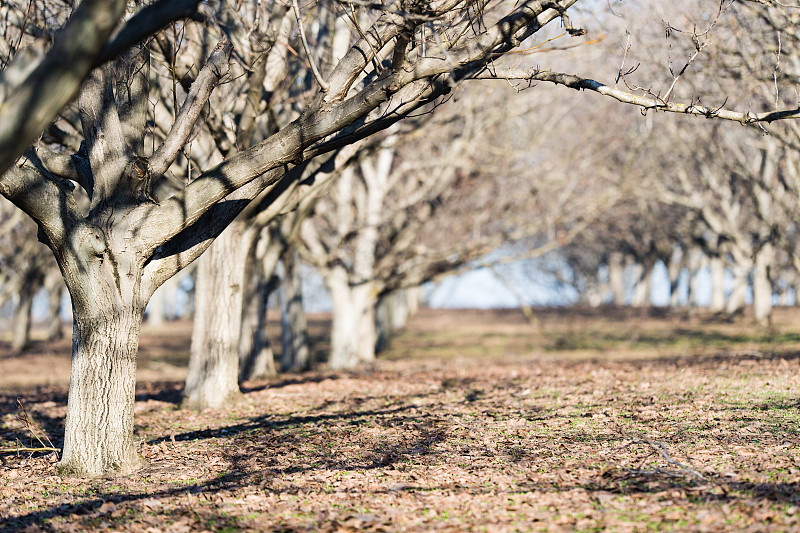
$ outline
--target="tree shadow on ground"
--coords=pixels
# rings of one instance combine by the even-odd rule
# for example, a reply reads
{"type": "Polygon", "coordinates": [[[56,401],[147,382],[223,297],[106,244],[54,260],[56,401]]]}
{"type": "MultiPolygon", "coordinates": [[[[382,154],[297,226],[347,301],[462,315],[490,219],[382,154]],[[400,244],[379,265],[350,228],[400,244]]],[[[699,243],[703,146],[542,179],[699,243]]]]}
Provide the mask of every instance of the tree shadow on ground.
{"type": "Polygon", "coordinates": [[[255,430],[271,430],[302,425],[309,425],[316,426],[323,422],[334,420],[352,420],[368,416],[375,416],[404,412],[409,407],[398,407],[393,409],[360,411],[310,416],[287,417],[283,418],[273,415],[264,415],[252,418],[247,422],[225,426],[219,428],[193,431],[161,437],[147,441],[148,445],[156,445],[166,441],[190,441],[202,439],[221,438],[227,438],[255,430]]]}
{"type": "Polygon", "coordinates": [[[658,469],[640,470],[618,468],[605,470],[597,481],[581,487],[591,491],[599,491],[622,495],[645,494],[655,494],[677,489],[691,493],[692,498],[708,501],[717,501],[725,503],[751,499],[766,500],[774,503],[789,504],[800,504],[800,482],[757,482],[739,481],[717,475],[706,473],[705,479],[700,479],[679,470],[658,469]]]}
{"type": "MultiPolygon", "coordinates": [[[[280,476],[310,469],[333,468],[344,470],[365,470],[385,467],[397,459],[406,455],[423,456],[430,453],[431,447],[445,438],[444,432],[434,430],[426,431],[419,438],[391,447],[381,446],[373,452],[368,453],[366,461],[345,462],[334,466],[320,463],[324,456],[308,457],[303,466],[298,465],[275,469],[263,468],[254,469],[250,463],[253,455],[264,455],[264,449],[259,447],[257,453],[251,445],[249,453],[228,455],[229,472],[207,481],[192,483],[186,486],[153,491],[124,493],[112,490],[94,492],[89,496],[72,503],[53,506],[39,511],[9,517],[4,522],[0,522],[0,533],[19,531],[57,517],[69,517],[85,527],[96,527],[102,523],[107,513],[116,506],[128,502],[143,502],[190,494],[213,494],[223,490],[233,490],[257,484],[265,474],[269,476],[280,476]]],[[[323,433],[330,424],[358,424],[358,419],[366,417],[377,417],[392,423],[399,423],[407,420],[406,416],[397,416],[409,408],[403,406],[388,409],[360,411],[313,416],[276,417],[266,416],[256,417],[245,423],[231,425],[213,430],[195,431],[151,440],[146,444],[155,445],[173,440],[177,442],[210,439],[225,439],[231,441],[255,429],[265,430],[262,442],[267,442],[276,454],[285,452],[280,441],[272,438],[278,429],[289,427],[315,428],[323,433]]],[[[116,519],[114,525],[119,526],[136,519],[136,514],[126,513],[116,519]]],[[[169,510],[162,518],[168,518],[171,514],[179,517],[190,511],[181,508],[169,510]]],[[[159,469],[158,465],[151,464],[138,474],[147,476],[148,470],[159,469]]],[[[292,487],[287,487],[272,492],[292,493],[292,487]]],[[[236,525],[235,517],[231,517],[231,527],[236,525]]],[[[217,523],[219,527],[226,527],[225,523],[217,523]]],[[[160,468],[169,469],[170,465],[166,464],[160,468]]],[[[421,426],[429,426],[424,421],[421,426]]],[[[417,418],[425,419],[425,415],[417,418]]]]}
{"type": "MultiPolygon", "coordinates": [[[[161,499],[188,494],[215,493],[221,490],[231,490],[247,485],[247,474],[234,473],[223,475],[208,481],[159,491],[122,494],[110,491],[97,493],[74,502],[55,506],[40,511],[8,517],[5,521],[0,521],[0,533],[9,533],[23,530],[34,525],[42,525],[44,521],[58,517],[72,517],[86,528],[97,527],[109,511],[103,509],[104,504],[112,503],[116,505],[128,502],[157,501],[161,499]]],[[[114,525],[119,525],[135,520],[137,516],[131,516],[127,513],[114,525]]],[[[175,514],[180,515],[187,511],[183,509],[174,509],[175,514]]],[[[41,530],[57,530],[45,526],[41,530]]],[[[79,526],[73,530],[79,531],[83,527],[79,526]]]]}
{"type": "Polygon", "coordinates": [[[333,380],[340,379],[342,374],[333,372],[315,372],[294,373],[282,373],[276,378],[272,378],[265,383],[259,383],[257,379],[252,382],[246,382],[240,385],[240,389],[244,394],[271,389],[277,389],[295,385],[314,384],[329,380],[333,380]]]}
{"type": "Polygon", "coordinates": [[[28,346],[22,351],[13,351],[11,348],[11,343],[6,341],[0,341],[0,360],[8,359],[23,358],[31,356],[43,356],[63,353],[68,355],[71,348],[71,340],[69,338],[56,341],[50,341],[37,339],[31,340],[28,346]]]}
{"type": "MultiPolygon", "coordinates": [[[[290,485],[270,486],[269,480],[280,480],[293,473],[320,470],[364,471],[388,467],[406,468],[463,462],[506,455],[536,462],[536,456],[525,457],[525,449],[512,446],[494,447],[475,442],[465,450],[454,431],[464,424],[447,413],[446,405],[429,405],[426,412],[410,413],[413,406],[404,404],[408,397],[396,397],[390,407],[303,416],[262,415],[244,422],[215,429],[187,432],[148,441],[150,446],[173,440],[177,442],[217,439],[225,440],[226,473],[207,480],[153,491],[122,492],[108,489],[81,496],[74,503],[54,505],[41,510],[8,517],[0,526],[2,532],[18,531],[57,517],[68,518],[80,528],[95,528],[110,520],[111,528],[131,523],[153,506],[152,502],[190,494],[212,496],[220,492],[252,487],[274,494],[298,494],[309,489],[290,485]],[[397,429],[388,440],[367,436],[358,454],[337,456],[335,447],[348,445],[347,427],[364,424],[380,429],[397,429]],[[318,442],[319,446],[308,448],[307,441],[318,442]]],[[[615,465],[610,468],[590,465],[590,480],[584,483],[573,481],[557,485],[540,481],[522,482],[502,490],[495,486],[456,487],[468,494],[539,492],[563,493],[572,490],[585,490],[595,499],[601,494],[632,495],[676,490],[683,491],[684,497],[726,503],[756,499],[783,504],[797,504],[800,499],[800,482],[752,482],[733,479],[711,472],[701,472],[705,479],[698,479],[671,464],[664,468],[636,469],[615,465]]],[[[222,516],[212,507],[189,508],[183,502],[180,507],[158,510],[160,520],[169,521],[199,513],[215,516],[217,527],[237,527],[235,517],[222,516]]],[[[455,486],[417,483],[393,485],[373,491],[366,487],[363,492],[429,492],[433,490],[453,491],[455,486]]],[[[570,436],[576,442],[591,438],[595,442],[621,443],[627,436],[616,434],[599,435],[586,433],[570,436]]],[[[171,462],[182,461],[185,457],[176,457],[158,466],[168,472],[171,462]]],[[[541,419],[563,416],[549,411],[541,414],[541,419]]],[[[470,430],[480,431],[481,425],[475,424],[470,430]]]]}

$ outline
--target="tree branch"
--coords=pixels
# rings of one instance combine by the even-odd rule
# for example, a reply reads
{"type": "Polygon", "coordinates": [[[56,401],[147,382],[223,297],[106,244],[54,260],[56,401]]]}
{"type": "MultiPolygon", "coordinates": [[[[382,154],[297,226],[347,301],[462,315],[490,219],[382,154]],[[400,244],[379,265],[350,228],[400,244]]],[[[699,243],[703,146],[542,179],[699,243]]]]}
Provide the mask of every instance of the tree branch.
{"type": "Polygon", "coordinates": [[[549,71],[542,71],[536,68],[526,70],[508,69],[493,69],[485,71],[475,77],[481,79],[498,79],[534,81],[542,81],[564,86],[578,90],[590,90],[628,104],[638,106],[645,110],[653,109],[666,112],[693,115],[735,121],[744,125],[753,123],[800,118],[800,108],[760,113],[731,111],[720,108],[711,108],[697,104],[691,104],[668,102],[662,99],[650,96],[640,96],[609,86],[597,81],[573,75],[549,71]]]}
{"type": "Polygon", "coordinates": [[[150,171],[157,178],[164,174],[173,162],[191,135],[197,120],[209,99],[214,89],[219,83],[222,77],[227,74],[233,46],[229,41],[219,43],[206,64],[202,69],[195,80],[167,136],[162,144],[149,160],[150,171]]]}
{"type": "Polygon", "coordinates": [[[81,84],[90,71],[127,5],[125,0],[84,0],[75,11],[66,27],[59,33],[54,44],[36,67],[15,86],[11,88],[9,96],[0,106],[0,174],[4,173],[52,121],[62,108],[76,96],[81,84]]]}
{"type": "MultiPolygon", "coordinates": [[[[529,34],[558,16],[559,10],[552,8],[553,2],[537,1],[524,4],[502,19],[497,26],[452,52],[467,66],[453,73],[448,65],[442,67],[442,60],[437,66],[427,63],[429,58],[422,58],[425,69],[402,70],[377,78],[359,93],[345,100],[315,107],[264,141],[231,157],[221,164],[207,171],[181,191],[157,206],[149,205],[140,207],[134,216],[142,222],[137,235],[141,239],[143,255],[148,256],[159,246],[193,225],[218,202],[226,198],[239,188],[257,179],[257,186],[247,201],[282,177],[289,168],[305,160],[304,150],[323,139],[366,119],[371,113],[406,88],[410,88],[413,98],[426,93],[426,87],[434,87],[434,94],[442,94],[449,90],[448,80],[434,82],[420,77],[450,74],[453,82],[472,76],[496,51],[516,44],[516,33],[529,34]]],[[[421,102],[404,99],[398,106],[418,107],[421,102]]],[[[339,147],[334,144],[314,151],[313,156],[339,147]]],[[[564,0],[560,9],[565,9],[578,0],[564,0]]],[[[386,24],[385,31],[394,36],[397,29],[386,24]]],[[[349,138],[350,142],[362,137],[360,132],[349,138]]],[[[388,36],[380,35],[381,41],[388,36]]],[[[375,26],[367,32],[374,32],[375,26]]],[[[345,57],[344,62],[354,48],[345,57]]]]}
{"type": "Polygon", "coordinates": [[[201,0],[161,0],[142,9],[127,21],[121,29],[117,31],[113,38],[104,48],[94,64],[95,68],[114,59],[149,36],[161,30],[176,20],[187,18],[198,21],[202,21],[206,18],[197,13],[198,5],[201,0]]]}

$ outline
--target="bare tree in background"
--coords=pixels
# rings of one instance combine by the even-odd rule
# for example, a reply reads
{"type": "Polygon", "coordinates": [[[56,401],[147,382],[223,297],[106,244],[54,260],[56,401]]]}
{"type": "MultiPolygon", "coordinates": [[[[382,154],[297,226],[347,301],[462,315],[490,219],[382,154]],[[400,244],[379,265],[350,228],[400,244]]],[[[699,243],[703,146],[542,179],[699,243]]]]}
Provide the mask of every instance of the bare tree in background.
{"type": "Polygon", "coordinates": [[[11,349],[17,353],[29,347],[32,321],[32,306],[34,297],[41,288],[45,287],[52,294],[48,319],[56,322],[48,332],[48,338],[55,340],[62,333],[59,314],[63,284],[60,281],[60,275],[54,276],[57,272],[57,267],[49,250],[36,240],[37,226],[20,211],[9,203],[3,200],[0,204],[0,302],[16,300],[13,322],[11,349]]]}
{"type": "Polygon", "coordinates": [[[558,137],[557,114],[537,113],[527,108],[524,94],[512,105],[503,104],[509,92],[498,86],[491,92],[461,94],[459,107],[444,109],[410,133],[392,129],[372,151],[363,151],[357,165],[346,168],[329,193],[316,202],[314,217],[304,222],[301,230],[303,258],[320,272],[332,297],[333,315],[329,364],[334,368],[349,368],[373,361],[379,337],[384,338],[386,332],[376,331],[376,309],[381,298],[397,291],[418,286],[437,277],[446,275],[502,246],[526,240],[521,256],[542,253],[570,240],[602,210],[610,206],[615,196],[591,175],[579,172],[565,173],[563,153],[542,150],[545,137],[558,137]],[[513,126],[515,121],[536,121],[542,129],[532,132],[513,126]]]}

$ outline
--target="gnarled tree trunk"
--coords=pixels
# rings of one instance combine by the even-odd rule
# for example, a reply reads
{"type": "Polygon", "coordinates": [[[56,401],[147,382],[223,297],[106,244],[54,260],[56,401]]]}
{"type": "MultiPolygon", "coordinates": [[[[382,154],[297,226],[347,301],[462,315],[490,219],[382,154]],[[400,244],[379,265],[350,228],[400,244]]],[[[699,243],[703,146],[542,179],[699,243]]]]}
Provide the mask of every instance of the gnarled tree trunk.
{"type": "Polygon", "coordinates": [[[148,294],[142,290],[142,260],[126,246],[125,237],[86,223],[71,228],[71,246],[55,250],[71,297],[73,312],[73,334],[69,397],[62,458],[57,471],[62,475],[90,477],[126,474],[138,468],[142,462],[136,453],[133,438],[133,422],[136,375],[136,361],[141,324],[148,294]]]}
{"type": "Polygon", "coordinates": [[[97,300],[97,316],[86,316],[82,313],[74,313],[72,361],[70,379],[70,395],[65,427],[64,451],[58,470],[61,475],[98,476],[129,473],[137,469],[141,463],[134,446],[133,437],[136,360],[142,316],[137,311],[118,306],[111,302],[97,300]]]}

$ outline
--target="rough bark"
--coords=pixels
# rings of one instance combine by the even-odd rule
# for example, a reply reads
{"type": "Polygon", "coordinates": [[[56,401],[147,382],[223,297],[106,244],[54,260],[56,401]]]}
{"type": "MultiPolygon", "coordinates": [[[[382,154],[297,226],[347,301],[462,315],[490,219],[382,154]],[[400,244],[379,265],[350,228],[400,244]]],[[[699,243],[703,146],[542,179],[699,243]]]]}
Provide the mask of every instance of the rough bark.
{"type": "Polygon", "coordinates": [[[91,477],[125,474],[135,470],[142,463],[135,451],[133,439],[133,418],[136,375],[136,359],[140,329],[145,304],[149,295],[141,290],[141,259],[129,248],[123,236],[95,225],[79,222],[69,228],[70,245],[56,250],[71,298],[73,310],[73,335],[69,398],[65,428],[63,455],[57,471],[62,475],[91,477]]]}
{"type": "Polygon", "coordinates": [[[1,176],[54,119],[66,104],[73,100],[78,92],[82,82],[92,69],[123,12],[127,2],[122,0],[84,0],[76,9],[69,22],[58,35],[51,49],[39,59],[30,54],[19,54],[16,61],[5,70],[3,78],[0,82],[0,167],[1,176]]]}
{"type": "Polygon", "coordinates": [[[104,304],[98,306],[105,312],[90,318],[76,313],[73,326],[73,350],[70,380],[70,395],[65,427],[64,452],[57,471],[62,475],[87,476],[93,477],[117,474],[124,475],[137,469],[142,463],[136,452],[133,439],[135,377],[141,316],[133,310],[104,304]]]}
{"type": "MultiPolygon", "coordinates": [[[[487,62],[509,50],[553,20],[560,19],[575,0],[522,4],[493,24],[445,49],[431,44],[423,56],[404,48],[395,53],[395,64],[378,76],[368,76],[372,64],[380,64],[379,52],[418,23],[397,13],[385,11],[336,65],[328,79],[330,89],[307,99],[300,116],[267,138],[207,169],[170,197],[156,201],[151,188],[191,139],[202,110],[207,108],[209,89],[227,75],[233,46],[222,41],[196,77],[161,146],[149,160],[142,152],[144,129],[129,126],[146,122],[133,109],[147,109],[149,55],[136,53],[126,59],[126,69],[98,68],[83,85],[78,105],[83,141],[79,151],[66,157],[52,157],[52,169],[34,156],[8,170],[0,179],[0,193],[38,222],[41,237],[55,253],[71,296],[73,308],[73,361],[63,456],[59,471],[75,475],[110,475],[132,471],[140,462],[133,448],[133,407],[137,342],[145,307],[154,290],[204,252],[215,238],[260,194],[278,196],[298,179],[290,170],[307,160],[348,145],[391,126],[411,112],[451,92],[453,85],[484,70],[487,62]],[[88,211],[79,207],[71,190],[76,182],[91,201],[88,211]],[[123,84],[128,94],[113,94],[123,84]],[[358,79],[365,82],[352,91],[358,79]],[[394,101],[390,111],[384,104],[394,101]]],[[[23,100],[12,94],[2,106],[3,132],[18,136],[18,121],[6,120],[8,114],[23,115],[25,135],[11,140],[26,145],[40,133],[40,128],[26,127],[41,120],[46,125],[64,104],[39,105],[42,99],[54,102],[53,91],[72,92],[78,85],[62,86],[61,68],[79,66],[88,73],[117,20],[126,2],[106,3],[114,9],[102,10],[101,2],[84,0],[77,8],[103,14],[102,21],[74,17],[56,41],[66,44],[75,55],[49,55],[34,72],[55,71],[38,83],[22,83],[23,100]]],[[[226,350],[237,355],[241,305],[226,322],[226,350]]],[[[426,5],[423,16],[446,19],[462,5],[455,0],[426,5]]],[[[233,369],[221,369],[227,383],[236,382],[235,355],[233,369]]],[[[14,161],[19,153],[9,149],[4,160],[14,161]]],[[[215,396],[227,396],[227,391],[215,391],[215,396]]],[[[209,306],[197,305],[199,315],[209,306]]]]}

